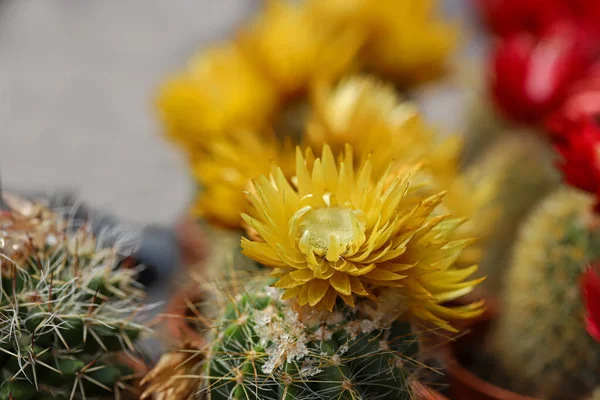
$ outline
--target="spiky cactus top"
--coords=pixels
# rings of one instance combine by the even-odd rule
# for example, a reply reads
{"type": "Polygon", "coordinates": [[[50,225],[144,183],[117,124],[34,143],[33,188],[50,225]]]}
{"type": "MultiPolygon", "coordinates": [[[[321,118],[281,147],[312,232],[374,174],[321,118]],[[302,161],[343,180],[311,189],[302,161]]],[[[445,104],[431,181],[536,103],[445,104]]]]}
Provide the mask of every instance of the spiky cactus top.
{"type": "Polygon", "coordinates": [[[166,356],[159,365],[146,379],[150,384],[146,394],[154,393],[160,399],[171,400],[205,396],[213,400],[238,399],[275,400],[310,399],[411,399],[409,378],[415,370],[419,336],[411,332],[410,325],[391,321],[390,313],[370,301],[360,304],[356,309],[341,307],[332,313],[296,306],[290,300],[281,300],[282,289],[267,287],[271,280],[262,278],[238,288],[233,294],[219,291],[221,298],[230,298],[214,321],[208,325],[212,327],[206,347],[198,351],[188,349],[166,356]]]}
{"type": "Polygon", "coordinates": [[[600,233],[590,224],[592,200],[570,189],[562,188],[545,199],[525,223],[518,236],[514,257],[507,276],[502,312],[494,328],[491,338],[491,348],[496,358],[509,375],[505,384],[522,393],[550,400],[560,400],[580,398],[591,393],[600,383],[600,347],[585,329],[584,309],[579,290],[579,281],[586,266],[600,256],[600,233]]]}
{"type": "Polygon", "coordinates": [[[19,208],[0,212],[0,263],[1,281],[0,306],[0,398],[20,400],[121,398],[128,389],[128,378],[133,372],[118,361],[117,354],[134,349],[133,342],[144,328],[132,320],[132,315],[140,309],[142,292],[135,286],[134,271],[130,269],[115,269],[120,259],[114,247],[100,248],[88,225],[83,223],[78,227],[42,206],[19,202],[19,208]]]}

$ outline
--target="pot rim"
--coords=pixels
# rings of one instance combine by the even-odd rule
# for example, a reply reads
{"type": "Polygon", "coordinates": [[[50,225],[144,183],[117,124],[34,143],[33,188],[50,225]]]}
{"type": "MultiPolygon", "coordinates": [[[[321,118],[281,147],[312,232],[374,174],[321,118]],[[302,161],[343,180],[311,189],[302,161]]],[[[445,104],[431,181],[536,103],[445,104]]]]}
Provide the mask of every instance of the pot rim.
{"type": "Polygon", "coordinates": [[[410,384],[412,392],[416,397],[416,399],[425,400],[450,400],[446,396],[442,394],[435,389],[430,386],[423,383],[418,380],[413,380],[410,384]]]}
{"type": "MultiPolygon", "coordinates": [[[[455,387],[457,382],[461,385],[479,393],[487,400],[540,400],[537,398],[523,395],[498,386],[479,377],[463,366],[456,355],[457,349],[457,343],[465,340],[471,335],[465,334],[448,343],[444,356],[451,387],[455,387]]],[[[471,321],[466,328],[471,329],[475,327],[489,325],[499,314],[499,304],[497,299],[486,299],[490,306],[483,315],[471,321]]]]}
{"type": "Polygon", "coordinates": [[[177,221],[174,228],[175,236],[182,260],[183,266],[187,269],[194,269],[198,266],[202,266],[207,259],[208,254],[207,250],[206,233],[198,223],[196,219],[189,213],[184,213],[177,221]]]}
{"type": "Polygon", "coordinates": [[[160,317],[166,321],[166,326],[169,336],[168,341],[186,342],[190,342],[200,346],[205,342],[204,336],[198,331],[194,329],[187,323],[187,319],[185,315],[189,308],[188,303],[195,303],[207,298],[206,292],[200,288],[195,286],[178,288],[168,303],[165,311],[160,317]]]}

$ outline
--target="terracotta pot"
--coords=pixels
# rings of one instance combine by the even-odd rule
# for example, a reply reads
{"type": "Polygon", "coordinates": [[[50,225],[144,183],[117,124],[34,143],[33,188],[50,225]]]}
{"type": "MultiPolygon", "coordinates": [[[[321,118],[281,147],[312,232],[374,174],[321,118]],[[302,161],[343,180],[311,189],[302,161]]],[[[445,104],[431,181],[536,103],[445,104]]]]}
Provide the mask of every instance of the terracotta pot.
{"type": "Polygon", "coordinates": [[[193,217],[185,215],[179,219],[174,229],[176,238],[178,243],[182,262],[187,269],[198,265],[205,261],[207,254],[207,250],[205,233],[193,217]]]}
{"type": "Polygon", "coordinates": [[[488,301],[488,307],[485,313],[481,316],[465,323],[459,328],[466,333],[460,335],[457,339],[447,344],[447,351],[444,352],[446,360],[446,364],[447,372],[450,384],[450,391],[452,396],[457,399],[480,400],[538,400],[538,399],[522,395],[497,386],[477,376],[462,365],[460,361],[460,355],[469,351],[475,343],[481,342],[482,338],[486,336],[492,321],[495,319],[499,312],[498,302],[492,301],[488,301]]]}
{"type": "Polygon", "coordinates": [[[190,342],[200,347],[204,341],[204,337],[198,329],[191,326],[191,322],[198,322],[199,318],[191,307],[191,305],[196,304],[206,299],[205,294],[196,286],[183,289],[177,292],[172,297],[167,306],[166,311],[163,317],[167,322],[168,341],[176,343],[190,342]]]}
{"type": "Polygon", "coordinates": [[[412,393],[415,400],[449,400],[448,398],[437,391],[427,386],[422,383],[414,380],[411,384],[412,393]]]}

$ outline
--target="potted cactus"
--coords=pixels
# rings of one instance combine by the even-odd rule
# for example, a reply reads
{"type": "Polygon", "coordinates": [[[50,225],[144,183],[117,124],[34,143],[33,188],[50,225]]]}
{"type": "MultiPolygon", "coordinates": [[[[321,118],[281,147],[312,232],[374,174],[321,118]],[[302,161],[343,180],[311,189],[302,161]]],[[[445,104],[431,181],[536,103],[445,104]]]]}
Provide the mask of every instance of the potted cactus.
{"type": "MultiPolygon", "coordinates": [[[[371,157],[373,179],[391,171],[401,171],[416,163],[422,162],[422,170],[413,177],[413,185],[420,188],[422,196],[433,196],[447,190],[444,200],[436,203],[434,214],[441,216],[452,212],[462,217],[478,217],[473,220],[457,220],[452,230],[452,239],[469,245],[457,255],[455,262],[467,271],[476,271],[475,264],[480,260],[482,245],[486,242],[485,229],[492,224],[496,206],[488,200],[506,183],[502,178],[489,185],[480,185],[475,178],[457,174],[457,152],[461,144],[453,138],[441,145],[424,123],[414,105],[400,101],[393,88],[367,76],[354,76],[341,81],[335,85],[319,86],[314,95],[314,112],[306,123],[304,151],[309,151],[306,156],[307,162],[323,154],[323,148],[332,148],[340,155],[349,143],[356,145],[351,149],[352,160],[346,162],[356,168],[371,157]],[[342,120],[336,111],[343,101],[347,102],[342,120]],[[473,236],[481,236],[479,243],[473,243],[473,236]]],[[[206,200],[215,201],[211,193],[226,193],[227,197],[218,201],[220,209],[228,215],[239,214],[236,230],[245,232],[248,238],[262,240],[260,230],[242,215],[255,208],[245,192],[255,192],[257,186],[252,185],[253,174],[269,174],[270,164],[279,163],[281,177],[295,183],[297,163],[293,150],[273,137],[263,137],[251,131],[225,135],[213,141],[218,151],[214,154],[206,153],[202,163],[204,173],[216,178],[234,173],[239,178],[234,184],[224,179],[211,180],[212,190],[201,194],[206,200]]],[[[204,269],[185,276],[188,281],[171,299],[165,317],[168,322],[168,341],[177,343],[185,339],[194,343],[202,343],[206,334],[204,327],[211,326],[206,317],[200,318],[207,309],[206,300],[213,295],[206,291],[203,284],[195,284],[191,276],[200,276],[199,282],[210,281],[211,275],[217,275],[225,268],[234,266],[237,271],[248,270],[255,274],[255,267],[264,268],[265,260],[259,263],[241,255],[240,243],[233,235],[214,236],[211,241],[222,250],[214,251],[204,264],[204,269]]]]}
{"type": "Polygon", "coordinates": [[[0,304],[0,398],[20,400],[39,399],[88,399],[125,398],[136,395],[134,380],[139,376],[137,365],[142,365],[134,341],[147,329],[133,319],[143,310],[143,289],[135,282],[135,270],[118,268],[121,257],[116,243],[106,247],[93,235],[89,224],[70,221],[42,205],[4,194],[3,209],[0,215],[0,263],[1,281],[0,304]]]}
{"type": "MultiPolygon", "coordinates": [[[[304,320],[318,308],[323,324],[332,314],[377,325],[376,333],[389,336],[399,323],[425,343],[438,343],[420,331],[453,330],[451,320],[473,317],[482,311],[480,302],[451,309],[441,304],[469,293],[483,278],[466,279],[477,271],[497,211],[491,203],[504,179],[485,186],[460,171],[459,164],[462,142],[457,135],[441,140],[426,123],[414,104],[403,99],[412,86],[439,76],[456,41],[456,28],[433,15],[434,2],[412,2],[410,7],[399,6],[396,1],[292,1],[268,1],[264,10],[234,38],[194,58],[188,68],[162,85],[157,104],[168,137],[184,148],[199,190],[191,214],[208,225],[206,237],[207,255],[200,268],[185,276],[187,282],[169,307],[169,332],[183,351],[168,354],[146,378],[150,393],[162,398],[242,396],[250,387],[268,392],[285,381],[283,375],[271,380],[260,371],[260,389],[247,381],[251,362],[243,358],[237,366],[241,383],[228,382],[218,394],[209,375],[220,364],[233,354],[228,342],[258,357],[261,347],[278,345],[278,341],[257,342],[255,335],[262,325],[251,316],[265,312],[251,304],[258,294],[276,314],[296,312],[304,347],[345,346],[336,339],[332,344],[315,337],[317,328],[304,320]],[[388,320],[384,323],[368,313],[390,295],[388,320]],[[245,333],[224,337],[210,327],[229,329],[239,323],[245,333]],[[317,231],[312,237],[296,236],[308,223],[317,231]],[[264,278],[270,272],[280,278],[270,290],[264,278]],[[399,243],[412,237],[415,251],[403,250],[399,243]],[[420,253],[416,248],[426,243],[437,255],[420,253]],[[362,252],[354,264],[345,261],[349,252],[362,252]],[[227,309],[227,304],[243,313],[238,321],[227,309]],[[220,282],[216,290],[206,290],[205,282],[220,282]],[[400,229],[401,214],[410,224],[400,229]],[[224,269],[237,272],[220,279],[224,269]],[[203,284],[193,284],[193,275],[199,276],[203,284]],[[174,378],[173,371],[181,363],[180,374],[174,378]],[[365,203],[350,191],[363,194],[365,203]],[[373,271],[381,257],[382,269],[373,271]],[[404,251],[409,260],[400,263],[404,251]],[[297,205],[314,207],[313,212],[297,205]],[[246,291],[249,297],[239,304],[246,291]],[[305,187],[312,179],[314,188],[305,187]]],[[[388,394],[402,396],[424,392],[414,369],[402,366],[388,373],[378,368],[384,380],[410,372],[411,383],[404,379],[388,394]]],[[[382,396],[377,385],[364,385],[357,376],[358,382],[349,381],[345,396],[382,396]]],[[[311,360],[309,353],[278,365],[277,374],[311,360]]],[[[393,357],[373,357],[374,363],[406,358],[401,347],[389,350],[393,357]]],[[[308,383],[299,392],[315,391],[315,398],[327,398],[326,393],[308,383]]],[[[346,361],[343,369],[359,375],[360,364],[346,361]]],[[[331,325],[332,335],[346,327],[331,325]]],[[[322,366],[331,367],[332,355],[322,366]]]]}
{"type": "MultiPolygon", "coordinates": [[[[479,343],[482,353],[493,359],[493,364],[486,367],[485,359],[475,360],[471,370],[479,373],[479,381],[472,375],[465,375],[462,367],[450,367],[450,373],[454,378],[468,382],[457,381],[457,396],[465,395],[463,384],[478,385],[480,399],[523,398],[516,393],[544,399],[582,398],[600,384],[600,349],[587,332],[585,327],[583,303],[579,294],[578,285],[585,267],[598,257],[597,233],[590,230],[588,224],[591,218],[589,198],[570,189],[562,188],[547,197],[524,223],[517,239],[514,256],[509,268],[499,316],[484,322],[489,324],[486,339],[479,343]],[[515,392],[511,397],[502,397],[501,391],[484,384],[485,379],[500,387],[508,388],[515,392]]],[[[456,354],[453,363],[463,363],[467,354],[456,354]]],[[[469,351],[469,357],[476,357],[476,352],[469,351]]],[[[478,342],[476,337],[470,346],[478,342]]]]}
{"type": "MultiPolygon", "coordinates": [[[[599,177],[598,170],[598,143],[600,139],[600,128],[597,121],[598,103],[576,102],[569,96],[564,106],[548,120],[546,128],[560,157],[558,163],[565,183],[548,193],[520,225],[507,271],[500,301],[499,313],[482,322],[476,330],[478,335],[461,338],[454,347],[449,369],[454,381],[454,389],[457,394],[475,399],[511,399],[536,398],[553,400],[587,398],[600,386],[600,348],[595,341],[597,322],[596,270],[594,266],[600,258],[598,211],[599,177]],[[584,295],[579,290],[581,285],[584,295]]],[[[572,95],[579,99],[581,94],[576,92],[572,95]]]]}
{"type": "MultiPolygon", "coordinates": [[[[172,394],[172,398],[184,399],[198,392],[214,399],[328,399],[332,398],[351,399],[388,396],[395,399],[411,399],[411,377],[417,369],[418,335],[412,332],[409,324],[397,323],[389,327],[373,323],[359,312],[348,307],[330,314],[298,309],[281,298],[283,290],[269,287],[269,279],[260,279],[245,285],[234,297],[237,301],[229,303],[213,323],[213,333],[205,348],[195,349],[184,347],[180,352],[167,355],[164,360],[174,359],[152,372],[145,380],[152,383],[147,393],[172,394]],[[161,375],[166,374],[172,381],[160,382],[161,375]]],[[[423,394],[428,392],[426,388],[420,387],[423,394]]]]}
{"type": "Polygon", "coordinates": [[[454,236],[460,220],[434,212],[442,202],[441,193],[431,195],[420,175],[419,166],[391,167],[382,175],[375,174],[370,157],[355,164],[355,153],[349,145],[335,158],[329,145],[323,145],[320,157],[315,157],[311,149],[296,152],[294,179],[288,181],[281,168],[275,168],[269,178],[263,175],[252,180],[247,195],[252,206],[242,217],[252,233],[242,239],[243,254],[262,264],[251,279],[237,278],[230,273],[227,278],[213,280],[212,305],[213,315],[202,315],[206,321],[205,340],[199,347],[183,342],[180,351],[165,355],[143,381],[148,385],[144,398],[153,395],[163,399],[187,398],[246,399],[410,398],[418,393],[431,393],[428,398],[442,398],[433,389],[424,387],[418,382],[421,332],[439,329],[454,331],[450,321],[472,318],[483,312],[482,301],[454,307],[442,304],[470,292],[481,280],[467,278],[477,270],[457,264],[461,253],[472,241],[454,236]]]}

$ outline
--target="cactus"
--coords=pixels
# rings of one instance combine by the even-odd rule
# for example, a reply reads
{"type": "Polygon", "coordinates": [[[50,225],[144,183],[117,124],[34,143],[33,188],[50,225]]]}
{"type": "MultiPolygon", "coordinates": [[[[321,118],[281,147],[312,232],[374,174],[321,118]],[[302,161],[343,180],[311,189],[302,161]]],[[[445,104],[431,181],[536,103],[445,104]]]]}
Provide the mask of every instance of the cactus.
{"type": "Polygon", "coordinates": [[[473,215],[469,223],[477,225],[479,233],[486,227],[490,232],[483,232],[482,236],[487,237],[484,254],[480,264],[479,275],[488,277],[482,286],[495,295],[501,291],[507,263],[508,264],[518,228],[525,217],[541,199],[559,185],[560,176],[553,166],[551,152],[546,143],[524,132],[506,133],[503,140],[496,143],[464,172],[465,180],[473,187],[489,186],[488,191],[494,195],[477,214],[473,215]],[[494,217],[490,224],[489,215],[494,217]]]}
{"type": "Polygon", "coordinates": [[[467,124],[465,139],[465,145],[461,153],[460,166],[467,169],[477,159],[479,154],[489,149],[492,144],[503,137],[507,125],[497,113],[491,100],[485,98],[486,95],[479,94],[471,104],[467,124]]]}
{"type": "Polygon", "coordinates": [[[136,287],[134,269],[118,268],[121,261],[116,247],[101,247],[91,232],[89,224],[74,224],[42,206],[22,202],[18,208],[0,212],[0,263],[1,281],[0,306],[0,399],[26,400],[120,398],[131,388],[129,384],[133,372],[122,357],[125,350],[135,351],[133,342],[145,328],[131,320],[131,314],[140,310],[143,291],[136,287]]]}
{"type": "Polygon", "coordinates": [[[591,393],[600,384],[600,347],[586,332],[584,320],[584,309],[578,288],[580,277],[588,263],[598,258],[600,247],[600,233],[590,228],[592,201],[584,195],[565,188],[560,188],[545,199],[526,221],[519,234],[513,260],[508,272],[501,315],[495,324],[490,339],[490,349],[502,368],[509,373],[506,383],[512,390],[550,400],[581,398],[591,393]]]}
{"type": "Polygon", "coordinates": [[[175,357],[176,362],[161,361],[166,367],[162,371],[156,370],[145,378],[150,385],[145,394],[157,394],[159,399],[188,398],[182,393],[186,387],[189,395],[204,395],[213,400],[230,399],[290,400],[295,399],[411,399],[410,378],[416,369],[419,335],[412,332],[409,324],[397,322],[390,325],[385,312],[364,304],[356,310],[342,305],[332,313],[294,306],[291,302],[281,299],[282,290],[267,286],[274,281],[261,278],[248,283],[237,295],[225,296],[220,289],[221,297],[230,297],[231,301],[223,306],[213,325],[214,330],[205,348],[199,352],[188,352],[188,356],[175,357]],[[184,383],[163,372],[184,366],[179,372],[180,378],[187,378],[188,382],[184,383]],[[195,373],[198,378],[194,390],[189,388],[189,378],[195,373]],[[162,384],[155,379],[162,375],[165,380],[162,384]],[[168,393],[178,393],[170,398],[168,393]]]}
{"type": "MultiPolygon", "coordinates": [[[[230,266],[234,265],[238,271],[254,270],[257,265],[257,263],[241,254],[240,237],[242,236],[240,232],[222,229],[218,227],[211,226],[200,221],[200,225],[207,234],[207,257],[202,262],[201,268],[197,268],[197,272],[203,273],[208,276],[221,274],[224,270],[229,270],[230,266]]],[[[183,276],[184,280],[190,277],[183,276]]]]}
{"type": "Polygon", "coordinates": [[[465,117],[465,144],[461,152],[460,163],[461,168],[467,168],[498,139],[503,137],[506,130],[510,125],[498,111],[487,85],[487,71],[485,67],[486,63],[476,58],[472,60],[463,60],[457,73],[457,79],[467,96],[466,104],[467,110],[465,117]]]}

